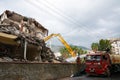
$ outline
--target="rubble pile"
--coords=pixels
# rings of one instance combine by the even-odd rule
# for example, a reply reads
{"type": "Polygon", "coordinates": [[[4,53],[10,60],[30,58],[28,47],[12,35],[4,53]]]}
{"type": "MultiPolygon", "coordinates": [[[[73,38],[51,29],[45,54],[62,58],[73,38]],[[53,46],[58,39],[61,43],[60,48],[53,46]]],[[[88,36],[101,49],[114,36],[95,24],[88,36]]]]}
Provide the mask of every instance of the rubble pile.
{"type": "Polygon", "coordinates": [[[55,57],[53,53],[50,48],[46,47],[46,45],[43,39],[44,37],[48,35],[48,30],[45,28],[34,19],[25,17],[14,12],[12,12],[7,10],[2,14],[0,16],[0,33],[4,33],[17,36],[18,37],[14,40],[19,44],[16,45],[12,45],[0,42],[0,61],[24,61],[24,43],[26,40],[27,44],[28,42],[27,49],[26,53],[27,61],[31,61],[48,62],[53,62],[55,58],[55,57]]]}
{"type": "Polygon", "coordinates": [[[15,26],[7,25],[0,25],[0,32],[1,32],[14,35],[18,36],[18,39],[25,40],[23,39],[27,40],[27,42],[31,43],[29,44],[40,45],[40,46],[44,43],[42,38],[41,40],[40,38],[35,36],[36,35],[31,35],[28,33],[20,32],[15,26]],[[41,45],[41,43],[42,43],[42,44],[41,45]]]}

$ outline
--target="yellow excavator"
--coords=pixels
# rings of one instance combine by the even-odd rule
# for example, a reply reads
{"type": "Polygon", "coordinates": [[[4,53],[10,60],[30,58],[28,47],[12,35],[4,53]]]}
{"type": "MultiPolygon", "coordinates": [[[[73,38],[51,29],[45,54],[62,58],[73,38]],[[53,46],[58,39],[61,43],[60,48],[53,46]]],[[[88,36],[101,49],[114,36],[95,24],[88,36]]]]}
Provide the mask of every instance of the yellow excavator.
{"type": "Polygon", "coordinates": [[[67,49],[69,52],[73,57],[77,55],[75,53],[70,46],[64,39],[60,34],[52,34],[44,38],[44,40],[45,42],[51,38],[53,37],[57,37],[61,42],[67,49]]]}

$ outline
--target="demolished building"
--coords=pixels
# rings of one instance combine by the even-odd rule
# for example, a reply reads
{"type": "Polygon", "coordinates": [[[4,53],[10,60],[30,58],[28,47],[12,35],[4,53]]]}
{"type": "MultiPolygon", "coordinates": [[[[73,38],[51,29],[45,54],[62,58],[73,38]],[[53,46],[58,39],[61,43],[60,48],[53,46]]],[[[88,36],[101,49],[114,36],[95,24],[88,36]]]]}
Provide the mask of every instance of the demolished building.
{"type": "Polygon", "coordinates": [[[26,17],[11,11],[7,10],[1,14],[0,17],[0,61],[4,60],[5,58],[10,59],[7,61],[30,61],[49,62],[53,62],[53,60],[55,57],[53,53],[50,48],[46,47],[46,45],[43,39],[45,37],[48,35],[48,30],[45,28],[39,23],[35,20],[36,19],[26,17]]]}

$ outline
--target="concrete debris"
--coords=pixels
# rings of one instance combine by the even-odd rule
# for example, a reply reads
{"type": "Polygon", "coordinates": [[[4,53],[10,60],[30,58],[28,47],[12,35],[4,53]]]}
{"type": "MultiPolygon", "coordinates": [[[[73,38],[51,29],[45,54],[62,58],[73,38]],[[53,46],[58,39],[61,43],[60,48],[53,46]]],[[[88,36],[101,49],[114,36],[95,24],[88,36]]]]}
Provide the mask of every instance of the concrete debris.
{"type": "Polygon", "coordinates": [[[40,38],[42,37],[42,38],[48,35],[48,30],[45,28],[35,20],[32,18],[28,18],[14,12],[13,12],[6,10],[2,15],[1,13],[0,19],[0,23],[3,25],[10,25],[12,28],[13,26],[17,28],[17,30],[22,31],[20,32],[28,33],[32,35],[34,35],[40,38]]]}
{"type": "Polygon", "coordinates": [[[34,19],[32,18],[28,18],[19,14],[17,14],[17,13],[6,10],[3,14],[0,15],[0,32],[13,35],[17,36],[18,37],[14,40],[19,44],[15,45],[12,45],[5,43],[0,42],[0,62],[4,62],[8,61],[7,62],[18,61],[30,61],[37,62],[35,61],[42,62],[55,62],[55,57],[53,53],[50,48],[46,47],[46,45],[43,39],[44,37],[48,35],[48,30],[45,28],[34,19]],[[24,43],[26,40],[28,44],[27,43],[26,55],[24,50],[25,48],[24,43]],[[24,59],[25,56],[28,59],[26,60],[24,59]]]}
{"type": "Polygon", "coordinates": [[[63,57],[59,56],[60,57],[56,57],[55,60],[60,62],[67,63],[68,63],[63,57]]]}
{"type": "Polygon", "coordinates": [[[9,57],[2,57],[0,60],[3,60],[0,62],[12,62],[14,60],[9,57]]]}

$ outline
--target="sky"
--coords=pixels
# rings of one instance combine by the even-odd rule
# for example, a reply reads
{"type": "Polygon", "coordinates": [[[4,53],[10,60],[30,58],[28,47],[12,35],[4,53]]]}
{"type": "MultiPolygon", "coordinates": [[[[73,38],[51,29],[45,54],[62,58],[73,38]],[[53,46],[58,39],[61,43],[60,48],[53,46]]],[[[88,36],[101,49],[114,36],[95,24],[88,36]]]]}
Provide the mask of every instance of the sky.
{"type": "MultiPolygon", "coordinates": [[[[6,10],[10,10],[20,14],[24,16],[30,17],[35,19],[46,28],[49,30],[49,34],[54,33],[60,33],[67,42],[69,44],[80,46],[84,46],[88,48],[90,48],[90,47],[93,42],[97,42],[101,39],[118,38],[120,37],[120,31],[119,33],[120,27],[120,0],[0,0],[0,14],[1,14],[6,10]]],[[[50,40],[51,44],[61,45],[61,43],[55,38],[54,38],[50,40]]]]}

